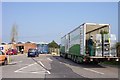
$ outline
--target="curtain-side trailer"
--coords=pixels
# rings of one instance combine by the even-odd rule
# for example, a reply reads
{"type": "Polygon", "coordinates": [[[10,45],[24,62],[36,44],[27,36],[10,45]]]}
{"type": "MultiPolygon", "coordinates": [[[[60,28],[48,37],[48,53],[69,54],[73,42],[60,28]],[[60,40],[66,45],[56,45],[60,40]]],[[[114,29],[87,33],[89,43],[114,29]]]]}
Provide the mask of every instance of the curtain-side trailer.
{"type": "Polygon", "coordinates": [[[117,56],[115,44],[116,44],[116,37],[115,35],[110,33],[110,25],[108,24],[103,24],[89,23],[85,23],[83,24],[78,27],[61,38],[60,55],[61,56],[65,58],[68,58],[76,62],[82,63],[83,62],[91,62],[98,63],[102,61],[106,61],[113,60],[119,61],[119,58],[117,56]]]}

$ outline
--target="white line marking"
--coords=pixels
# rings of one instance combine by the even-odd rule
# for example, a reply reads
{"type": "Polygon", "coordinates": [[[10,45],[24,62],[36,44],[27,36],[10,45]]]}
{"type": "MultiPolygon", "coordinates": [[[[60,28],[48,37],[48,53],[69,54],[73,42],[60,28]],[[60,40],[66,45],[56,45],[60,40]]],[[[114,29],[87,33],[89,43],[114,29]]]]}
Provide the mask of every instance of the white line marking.
{"type": "Polygon", "coordinates": [[[91,69],[85,68],[83,68],[83,69],[94,72],[100,74],[104,74],[104,73],[96,71],[91,69]]]}
{"type": "Polygon", "coordinates": [[[33,73],[40,73],[38,72],[30,72],[33,73]]]}
{"type": "Polygon", "coordinates": [[[58,62],[61,63],[63,62],[58,62]]]}
{"type": "Polygon", "coordinates": [[[24,61],[20,61],[18,62],[22,62],[24,61]]]}
{"type": "MultiPolygon", "coordinates": [[[[19,71],[17,72],[20,73],[24,73],[35,74],[45,74],[46,71],[42,71],[36,72],[29,72],[25,71],[27,72],[19,71]]],[[[47,74],[49,74],[48,71],[47,74]]]]}
{"type": "Polygon", "coordinates": [[[41,61],[39,61],[42,66],[45,67],[41,61]]]}
{"type": "Polygon", "coordinates": [[[47,71],[48,74],[51,74],[50,71],[47,71]]]}
{"type": "MultiPolygon", "coordinates": [[[[19,69],[13,72],[25,73],[33,73],[38,74],[42,72],[46,72],[44,71],[36,72],[23,72],[22,70],[29,67],[34,65],[38,63],[35,63],[28,65],[19,69]]],[[[45,67],[41,61],[39,61],[42,66],[45,67]]],[[[48,74],[51,74],[50,71],[46,71],[48,74]]]]}
{"type": "MultiPolygon", "coordinates": [[[[45,67],[41,61],[39,61],[42,66],[45,67]]],[[[51,74],[50,71],[47,71],[48,74],[51,74]]]]}
{"type": "Polygon", "coordinates": [[[21,68],[13,72],[18,72],[22,70],[35,64],[38,64],[36,63],[32,64],[31,64],[27,66],[21,68]]]}
{"type": "Polygon", "coordinates": [[[17,62],[12,62],[8,64],[14,64],[21,63],[23,61],[19,61],[17,62]]]}
{"type": "Polygon", "coordinates": [[[54,61],[52,59],[48,58],[46,58],[50,61],[54,61]]]}

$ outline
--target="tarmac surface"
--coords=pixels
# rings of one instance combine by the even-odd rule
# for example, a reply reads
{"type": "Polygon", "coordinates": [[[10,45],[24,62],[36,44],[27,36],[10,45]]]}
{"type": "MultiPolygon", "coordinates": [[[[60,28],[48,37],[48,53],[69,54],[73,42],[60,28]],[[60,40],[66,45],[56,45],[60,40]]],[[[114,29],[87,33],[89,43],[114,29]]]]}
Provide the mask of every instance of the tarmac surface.
{"type": "Polygon", "coordinates": [[[39,57],[27,57],[27,55],[25,54],[18,54],[20,55],[16,55],[10,56],[11,60],[11,61],[8,65],[2,66],[2,78],[5,79],[13,80],[17,78],[24,80],[23,79],[23,78],[25,79],[29,78],[30,79],[36,78],[34,79],[50,79],[54,78],[55,79],[62,79],[60,78],[67,79],[80,79],[85,80],[85,79],[89,80],[98,79],[103,80],[103,79],[107,80],[106,79],[110,80],[111,79],[116,80],[114,79],[118,78],[118,69],[117,67],[105,66],[101,65],[83,64],[79,64],[75,63],[72,61],[68,59],[64,59],[64,58],[58,56],[54,56],[50,54],[40,54],[39,57]]]}

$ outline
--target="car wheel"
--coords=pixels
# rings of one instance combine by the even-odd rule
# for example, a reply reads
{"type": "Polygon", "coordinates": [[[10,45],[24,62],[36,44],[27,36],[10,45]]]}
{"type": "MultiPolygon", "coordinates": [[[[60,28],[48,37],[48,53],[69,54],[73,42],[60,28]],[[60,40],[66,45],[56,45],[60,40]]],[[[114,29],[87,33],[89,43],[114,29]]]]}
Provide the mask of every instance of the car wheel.
{"type": "Polygon", "coordinates": [[[33,56],[36,57],[37,57],[37,55],[33,56]]]}
{"type": "Polygon", "coordinates": [[[39,57],[39,54],[36,56],[39,57]]]}
{"type": "Polygon", "coordinates": [[[7,65],[8,63],[7,59],[6,58],[3,64],[3,65],[7,65]]]}

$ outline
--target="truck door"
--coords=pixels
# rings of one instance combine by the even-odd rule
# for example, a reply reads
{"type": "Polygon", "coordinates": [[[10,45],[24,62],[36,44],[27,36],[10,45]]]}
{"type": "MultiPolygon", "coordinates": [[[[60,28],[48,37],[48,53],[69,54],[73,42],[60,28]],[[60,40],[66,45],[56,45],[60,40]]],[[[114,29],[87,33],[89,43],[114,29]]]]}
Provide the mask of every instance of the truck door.
{"type": "Polygon", "coordinates": [[[109,56],[110,54],[110,35],[108,34],[104,34],[103,37],[103,56],[109,56]]]}
{"type": "Polygon", "coordinates": [[[101,34],[96,34],[96,45],[95,56],[102,56],[102,41],[101,34]]]}
{"type": "Polygon", "coordinates": [[[114,34],[110,34],[110,56],[117,56],[116,45],[116,36],[114,34]]]}

